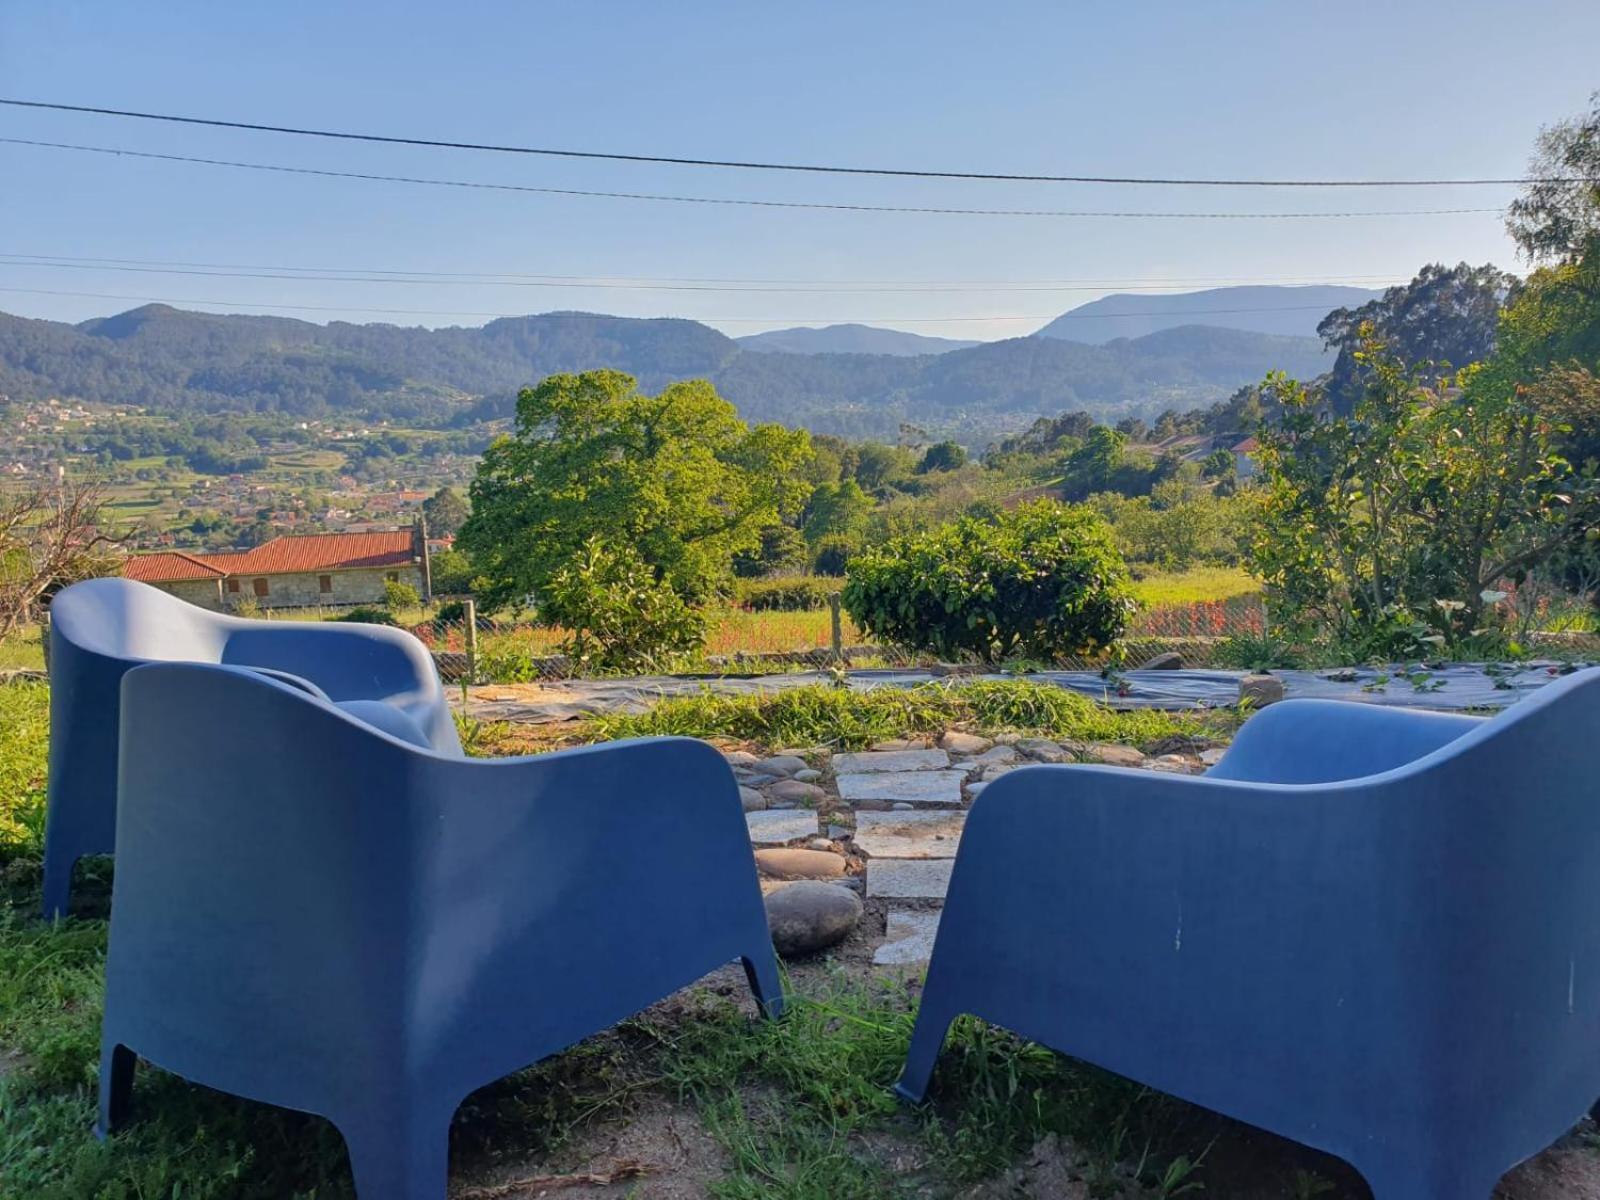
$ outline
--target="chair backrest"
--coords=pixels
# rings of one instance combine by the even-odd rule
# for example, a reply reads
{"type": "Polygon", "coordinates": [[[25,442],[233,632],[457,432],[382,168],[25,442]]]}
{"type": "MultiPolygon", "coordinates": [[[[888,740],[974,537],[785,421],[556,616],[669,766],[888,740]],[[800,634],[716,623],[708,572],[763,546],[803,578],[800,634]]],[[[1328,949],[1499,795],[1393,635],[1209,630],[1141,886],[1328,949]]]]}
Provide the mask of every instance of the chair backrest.
{"type": "Polygon", "coordinates": [[[228,618],[199,608],[147,584],[119,578],[99,578],[80,582],[60,591],[51,604],[52,635],[91,653],[122,659],[220,661],[226,643],[228,618]]]}

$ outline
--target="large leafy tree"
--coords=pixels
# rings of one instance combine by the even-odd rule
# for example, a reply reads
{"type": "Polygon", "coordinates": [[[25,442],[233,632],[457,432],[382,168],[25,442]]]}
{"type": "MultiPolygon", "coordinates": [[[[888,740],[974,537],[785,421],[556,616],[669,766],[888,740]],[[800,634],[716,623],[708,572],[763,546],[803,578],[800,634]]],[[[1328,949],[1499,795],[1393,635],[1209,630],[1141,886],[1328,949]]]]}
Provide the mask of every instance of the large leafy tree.
{"type": "Polygon", "coordinates": [[[675,382],[654,396],[641,393],[632,377],[612,369],[551,376],[519,394],[514,432],[489,447],[471,486],[471,515],[460,531],[460,542],[489,586],[482,596],[489,605],[540,594],[558,574],[580,562],[601,561],[607,548],[624,557],[634,587],[643,576],[693,605],[713,596],[727,583],[734,554],[758,547],[761,530],[795,511],[808,489],[798,473],[811,454],[808,434],[774,425],[747,426],[705,380],[675,382]]]}
{"type": "Polygon", "coordinates": [[[1529,260],[1536,262],[1572,262],[1583,256],[1590,243],[1600,235],[1600,90],[1592,94],[1589,112],[1542,129],[1528,170],[1533,181],[1507,211],[1507,229],[1529,260]]]}
{"type": "Polygon", "coordinates": [[[1320,393],[1279,375],[1268,382],[1280,405],[1278,420],[1261,431],[1258,458],[1268,492],[1253,548],[1256,570],[1272,589],[1281,616],[1304,627],[1334,630],[1365,654],[1405,654],[1420,640],[1454,641],[1475,630],[1482,607],[1498,582],[1516,577],[1580,541],[1600,510],[1594,479],[1573,468],[1556,443],[1584,399],[1565,390],[1484,386],[1481,368],[1443,376],[1408,367],[1367,326],[1358,355],[1365,383],[1349,413],[1330,412],[1320,393]]]}
{"type": "Polygon", "coordinates": [[[1381,297],[1358,307],[1334,309],[1317,327],[1327,347],[1340,351],[1325,390],[1336,410],[1349,411],[1366,380],[1365,365],[1360,355],[1363,328],[1371,327],[1393,355],[1409,363],[1442,369],[1463,367],[1485,360],[1494,352],[1502,303],[1516,288],[1515,278],[1489,264],[1475,267],[1463,263],[1448,268],[1439,263],[1425,266],[1411,282],[1387,289],[1381,297]]]}

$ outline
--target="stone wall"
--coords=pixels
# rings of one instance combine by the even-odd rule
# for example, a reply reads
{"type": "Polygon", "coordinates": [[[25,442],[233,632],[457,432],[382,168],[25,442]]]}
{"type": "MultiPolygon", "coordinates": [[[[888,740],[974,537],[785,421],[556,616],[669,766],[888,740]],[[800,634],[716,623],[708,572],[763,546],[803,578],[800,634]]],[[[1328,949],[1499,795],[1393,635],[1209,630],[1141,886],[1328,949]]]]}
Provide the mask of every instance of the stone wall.
{"type": "Polygon", "coordinates": [[[221,606],[221,581],[216,579],[200,579],[155,583],[151,585],[194,605],[217,611],[221,606]]]}
{"type": "Polygon", "coordinates": [[[245,602],[251,602],[263,609],[320,606],[349,606],[363,604],[382,604],[385,599],[385,585],[391,575],[423,593],[423,574],[419,563],[380,568],[336,569],[320,572],[231,577],[228,581],[206,580],[167,582],[154,585],[186,601],[211,610],[233,609],[245,602]],[[267,580],[267,595],[257,596],[254,585],[257,578],[267,580]],[[326,592],[321,589],[322,576],[328,576],[332,590],[326,592]],[[230,583],[237,583],[237,591],[228,590],[230,583]]]}

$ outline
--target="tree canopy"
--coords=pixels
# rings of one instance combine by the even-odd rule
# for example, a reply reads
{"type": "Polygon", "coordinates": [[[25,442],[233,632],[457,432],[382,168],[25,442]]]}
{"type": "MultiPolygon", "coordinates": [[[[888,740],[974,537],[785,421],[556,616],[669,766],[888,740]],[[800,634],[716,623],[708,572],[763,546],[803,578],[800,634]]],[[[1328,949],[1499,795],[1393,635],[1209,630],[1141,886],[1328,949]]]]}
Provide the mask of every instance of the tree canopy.
{"type": "Polygon", "coordinates": [[[641,393],[632,377],[615,370],[551,376],[519,394],[514,432],[489,446],[471,487],[472,514],[460,531],[460,542],[489,584],[485,598],[490,604],[539,594],[557,573],[592,552],[592,542],[626,550],[655,580],[689,602],[703,601],[726,585],[735,553],[758,548],[761,531],[796,509],[808,489],[799,471],[812,454],[807,433],[774,425],[747,426],[706,380],[673,383],[654,396],[641,393]]]}

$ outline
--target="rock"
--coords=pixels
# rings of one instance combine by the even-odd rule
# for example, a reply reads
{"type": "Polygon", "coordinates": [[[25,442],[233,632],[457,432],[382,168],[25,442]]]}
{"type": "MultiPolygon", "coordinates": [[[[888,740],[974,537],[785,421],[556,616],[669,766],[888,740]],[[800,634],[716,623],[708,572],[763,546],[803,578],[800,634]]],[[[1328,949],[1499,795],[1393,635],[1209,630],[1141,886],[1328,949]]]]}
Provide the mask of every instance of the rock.
{"type": "Polygon", "coordinates": [[[740,786],[739,791],[744,812],[760,811],[767,808],[767,799],[760,792],[748,787],[740,786]]]}
{"type": "Polygon", "coordinates": [[[980,781],[967,784],[967,791],[969,796],[975,798],[985,789],[989,786],[988,781],[980,781]]]}
{"type": "Polygon", "coordinates": [[[873,961],[875,965],[914,965],[927,962],[931,956],[940,916],[938,911],[906,910],[891,908],[887,915],[884,943],[875,951],[873,961]]]}
{"type": "Polygon", "coordinates": [[[1179,652],[1167,652],[1156,655],[1142,664],[1138,669],[1143,670],[1176,670],[1184,668],[1182,656],[1179,652]]]}
{"type": "Polygon", "coordinates": [[[827,792],[817,785],[794,779],[786,779],[773,784],[766,791],[771,800],[786,804],[814,807],[827,798],[827,792]]]}
{"type": "Polygon", "coordinates": [[[808,769],[808,765],[804,759],[794,755],[780,754],[761,760],[754,765],[754,770],[770,775],[782,777],[792,777],[796,772],[808,769]]]}
{"type": "Polygon", "coordinates": [[[812,881],[791,883],[768,894],[765,899],[769,928],[775,949],[783,957],[795,957],[817,952],[840,942],[854,930],[862,915],[862,902],[853,890],[834,884],[812,881]]]}
{"type": "Polygon", "coordinates": [[[829,838],[819,837],[811,841],[807,844],[809,849],[816,851],[823,851],[833,853],[835,849],[832,842],[829,838]]]}
{"type": "Polygon", "coordinates": [[[1020,735],[1008,732],[996,735],[993,740],[998,745],[1015,745],[1020,739],[1020,735]]]}
{"type": "Polygon", "coordinates": [[[915,771],[838,775],[835,780],[841,799],[849,803],[867,800],[879,800],[920,804],[957,804],[961,798],[961,785],[967,774],[965,770],[950,769],[938,771],[915,771]]]}
{"type": "Polygon", "coordinates": [[[1016,769],[1016,765],[999,763],[989,765],[982,770],[979,782],[986,783],[991,782],[1009,772],[1016,769]]]}
{"type": "Polygon", "coordinates": [[[1185,756],[1176,754],[1167,754],[1150,759],[1144,764],[1147,769],[1162,772],[1188,774],[1196,773],[1197,765],[1185,756]]]}
{"type": "Polygon", "coordinates": [[[747,751],[726,751],[724,756],[729,765],[735,769],[744,768],[753,768],[760,761],[757,756],[747,751]]]}
{"type": "Polygon", "coordinates": [[[1199,756],[1202,765],[1208,768],[1218,764],[1226,752],[1225,748],[1210,748],[1201,752],[1199,756]]]}
{"type": "Polygon", "coordinates": [[[1020,756],[1018,750],[1014,745],[997,744],[976,758],[975,762],[984,767],[992,765],[1016,763],[1020,756]]]}
{"type": "Polygon", "coordinates": [[[1068,756],[1059,744],[1044,738],[1023,738],[1017,742],[1015,748],[1029,758],[1042,763],[1060,763],[1066,761],[1068,756]]]}
{"type": "Polygon", "coordinates": [[[949,756],[943,749],[917,748],[882,751],[876,750],[864,753],[841,753],[835,757],[833,765],[836,776],[875,773],[925,771],[944,769],[949,766],[949,756]]]}
{"type": "Polygon", "coordinates": [[[922,899],[943,899],[947,892],[954,859],[879,859],[870,864],[867,871],[866,894],[870,897],[880,897],[922,899]]]}
{"type": "Polygon", "coordinates": [[[803,838],[811,838],[818,835],[817,815],[808,811],[797,812],[781,811],[757,811],[746,813],[746,821],[752,843],[767,845],[778,845],[803,838]]]}
{"type": "Polygon", "coordinates": [[[995,744],[991,739],[962,731],[948,730],[938,740],[939,747],[953,754],[972,755],[982,754],[995,744]]]}
{"type": "Polygon", "coordinates": [[[927,748],[928,744],[927,740],[923,738],[899,738],[897,739],[888,739],[874,743],[868,748],[874,752],[886,752],[912,750],[927,748]]]}
{"type": "Polygon", "coordinates": [[[796,772],[792,779],[802,782],[813,783],[820,779],[822,774],[819,770],[808,768],[807,769],[796,772]]]}
{"type": "Polygon", "coordinates": [[[848,888],[852,891],[858,893],[864,893],[865,887],[865,881],[863,876],[848,876],[848,875],[836,881],[836,886],[848,888]]]}
{"type": "Polygon", "coordinates": [[[1110,765],[1132,767],[1142,766],[1144,762],[1144,755],[1134,747],[1114,743],[1093,743],[1085,748],[1085,754],[1091,761],[1110,765]]]}
{"type": "Polygon", "coordinates": [[[755,851],[755,859],[759,873],[767,878],[782,880],[819,880],[840,878],[845,874],[845,858],[831,850],[823,851],[812,849],[780,848],[767,848],[755,851]]]}
{"type": "Polygon", "coordinates": [[[890,805],[890,809],[894,811],[910,811],[914,810],[916,806],[912,804],[904,802],[896,802],[890,805]]]}
{"type": "Polygon", "coordinates": [[[827,838],[831,841],[839,841],[849,839],[853,837],[854,830],[845,826],[834,824],[830,824],[827,829],[827,838]]]}
{"type": "Polygon", "coordinates": [[[930,812],[861,814],[855,841],[856,848],[874,860],[901,858],[924,859],[951,858],[955,856],[967,815],[962,809],[930,812]]]}
{"type": "Polygon", "coordinates": [[[1270,674],[1251,674],[1243,677],[1239,684],[1239,697],[1241,705],[1247,703],[1257,707],[1263,707],[1283,699],[1285,695],[1285,688],[1283,682],[1270,674]]]}

